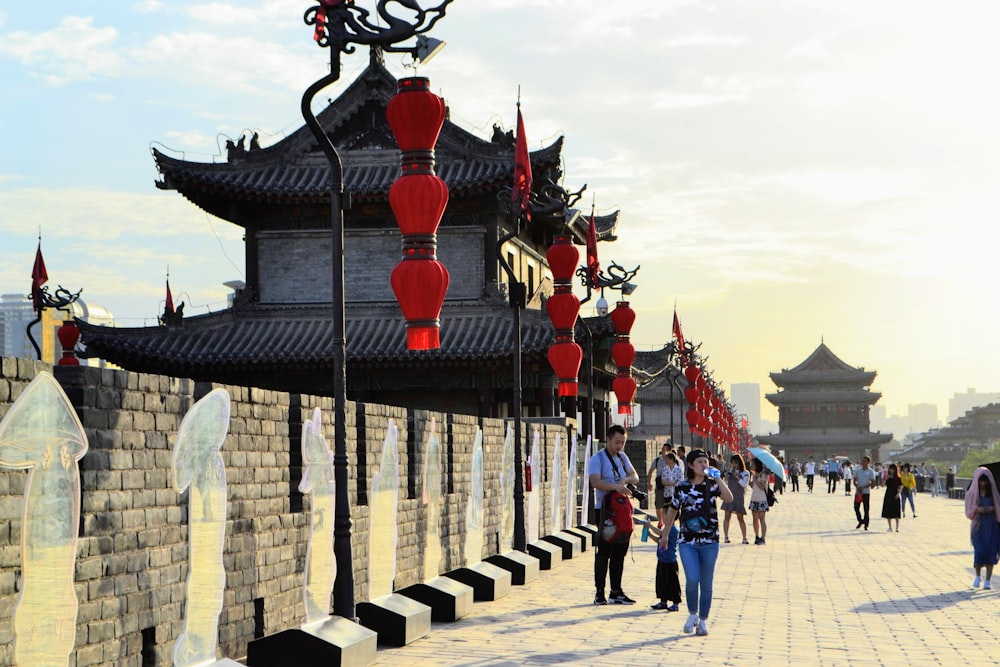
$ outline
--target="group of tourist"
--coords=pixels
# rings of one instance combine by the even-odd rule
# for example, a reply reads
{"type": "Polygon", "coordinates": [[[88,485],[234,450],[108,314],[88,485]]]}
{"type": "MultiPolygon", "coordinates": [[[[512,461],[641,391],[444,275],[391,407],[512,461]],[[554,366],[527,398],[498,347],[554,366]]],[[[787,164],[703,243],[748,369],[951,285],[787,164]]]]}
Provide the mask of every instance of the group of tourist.
{"type": "MultiPolygon", "coordinates": [[[[679,611],[681,599],[678,561],[683,565],[685,580],[684,592],[688,616],[682,631],[703,636],[708,634],[708,620],[712,604],[715,566],[720,550],[719,517],[716,499],[721,498],[724,513],[724,542],[730,543],[729,532],[732,516],[737,517],[743,544],[749,544],[745,516],[747,511],[746,489],[751,488],[749,509],[752,514],[756,546],[765,544],[770,474],[759,459],[753,459],[749,471],[741,455],[733,455],[724,473],[710,454],[700,448],[687,453],[682,446],[676,452],[668,442],[647,473],[646,487],[654,496],[658,525],[647,522],[647,529],[657,540],[656,594],[659,601],[651,606],[655,610],[679,611]]],[[[588,465],[589,484],[595,489],[595,506],[599,510],[612,491],[632,496],[631,485],[639,481],[638,473],[623,451],[627,435],[623,427],[614,424],[608,431],[605,448],[593,456],[588,465]]],[[[595,555],[595,605],[636,603],[622,590],[622,578],[628,543],[607,543],[599,530],[595,555]],[[610,583],[607,597],[605,583],[610,583]]]]}

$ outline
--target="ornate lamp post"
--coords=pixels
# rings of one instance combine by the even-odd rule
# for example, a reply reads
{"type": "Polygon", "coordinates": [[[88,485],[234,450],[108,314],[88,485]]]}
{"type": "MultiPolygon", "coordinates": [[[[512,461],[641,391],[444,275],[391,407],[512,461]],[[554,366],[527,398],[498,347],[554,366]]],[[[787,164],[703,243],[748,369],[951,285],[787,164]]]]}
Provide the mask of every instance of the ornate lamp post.
{"type": "Polygon", "coordinates": [[[354,4],[354,0],[320,0],[319,4],[308,9],[304,16],[305,24],[315,26],[314,37],[320,47],[330,48],[330,72],[306,88],[301,101],[301,114],[330,163],[330,196],[331,200],[334,399],[334,452],[335,508],[334,551],[337,564],[337,578],[334,591],[334,614],[352,620],[355,616],[353,567],[351,547],[351,522],[348,487],[346,431],[346,351],[344,279],[344,245],[343,210],[348,199],[343,190],[343,167],[339,154],[311,109],[312,100],[319,92],[340,79],[340,53],[353,54],[356,43],[391,52],[410,52],[418,59],[427,42],[418,40],[417,46],[403,47],[396,44],[428,31],[445,14],[446,6],[453,0],[444,0],[430,9],[421,9],[415,0],[377,0],[374,20],[370,11],[354,4]],[[402,5],[414,16],[412,22],[390,14],[385,7],[391,2],[402,5]]]}

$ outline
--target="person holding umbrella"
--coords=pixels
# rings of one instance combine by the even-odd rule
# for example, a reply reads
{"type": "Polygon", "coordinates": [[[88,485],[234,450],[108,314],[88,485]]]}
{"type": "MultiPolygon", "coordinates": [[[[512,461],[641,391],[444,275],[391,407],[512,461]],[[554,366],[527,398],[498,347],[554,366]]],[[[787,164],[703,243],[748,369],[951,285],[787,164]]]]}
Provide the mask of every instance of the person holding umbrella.
{"type": "Polygon", "coordinates": [[[974,473],[973,479],[965,498],[966,516],[971,522],[970,537],[974,550],[974,559],[975,576],[972,586],[978,588],[981,582],[985,591],[991,589],[991,578],[994,567],[1000,559],[1000,524],[998,524],[997,501],[1000,495],[997,491],[996,481],[990,471],[984,467],[978,467],[974,473]],[[985,566],[985,580],[981,580],[981,572],[985,566]]]}
{"type": "MultiPolygon", "coordinates": [[[[680,534],[678,542],[678,549],[686,580],[685,593],[689,617],[683,628],[684,633],[696,632],[700,637],[709,634],[707,623],[712,603],[714,571],[720,547],[718,514],[715,499],[721,496],[725,502],[733,502],[733,495],[728,486],[721,482],[719,469],[710,468],[708,454],[703,450],[695,449],[686,456],[685,480],[676,486],[674,496],[668,506],[665,526],[669,526],[680,514],[680,534]]],[[[666,539],[663,535],[659,542],[666,547],[666,539]]]]}

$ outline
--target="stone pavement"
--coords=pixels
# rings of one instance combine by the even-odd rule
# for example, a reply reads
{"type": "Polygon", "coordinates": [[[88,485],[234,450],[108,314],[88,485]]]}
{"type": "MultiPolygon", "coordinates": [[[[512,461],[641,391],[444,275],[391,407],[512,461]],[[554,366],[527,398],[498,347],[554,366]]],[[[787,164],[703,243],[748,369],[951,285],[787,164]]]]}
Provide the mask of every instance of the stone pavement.
{"type": "MultiPolygon", "coordinates": [[[[1000,626],[1000,571],[993,591],[972,588],[972,554],[963,501],[919,494],[916,500],[918,517],[901,519],[899,532],[888,533],[881,515],[882,489],[873,490],[871,530],[856,530],[851,497],[819,491],[819,477],[815,494],[785,493],[768,514],[768,544],[755,547],[749,514],[747,520],[751,545],[723,544],[717,566],[709,637],[688,636],[680,631],[687,615],[684,602],[679,613],[654,611],[655,543],[638,541],[638,530],[625,566],[624,590],[639,602],[633,606],[593,606],[593,550],[589,550],[494,602],[476,602],[470,615],[454,623],[434,623],[430,635],[402,648],[379,647],[377,665],[433,666],[610,665],[632,666],[673,665],[807,665],[811,667],[1000,665],[1000,647],[996,633],[1000,626]]],[[[729,537],[741,535],[734,519],[729,537]]]]}

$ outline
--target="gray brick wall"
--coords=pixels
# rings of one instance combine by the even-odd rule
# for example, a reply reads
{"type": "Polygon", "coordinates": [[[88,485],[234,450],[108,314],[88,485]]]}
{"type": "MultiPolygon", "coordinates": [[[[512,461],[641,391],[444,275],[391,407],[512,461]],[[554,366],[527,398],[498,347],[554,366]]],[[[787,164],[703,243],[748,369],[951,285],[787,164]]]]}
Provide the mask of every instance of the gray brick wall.
{"type": "MultiPolygon", "coordinates": [[[[73,667],[110,664],[140,667],[144,630],[154,629],[156,665],[169,665],[174,642],[183,629],[185,584],[188,575],[187,494],[173,490],[171,451],[181,420],[194,402],[216,386],[181,379],[86,367],[56,368],[54,372],[75,407],[89,439],[90,450],[80,462],[82,491],[81,524],[75,575],[79,609],[73,667]]],[[[230,430],[223,447],[229,494],[224,556],[226,585],[219,623],[219,654],[231,658],[242,657],[259,621],[268,635],[300,624],[305,617],[301,597],[308,532],[309,495],[297,502],[299,429],[315,407],[322,409],[325,434],[333,446],[333,399],[227,385],[232,404],[230,430]],[[256,600],[263,600],[263,618],[255,618],[256,600]]],[[[355,588],[355,600],[362,601],[367,587],[367,488],[370,464],[378,459],[390,417],[399,426],[400,486],[397,590],[423,579],[425,510],[421,502],[422,447],[432,415],[437,419],[442,451],[441,573],[462,566],[473,444],[477,427],[483,426],[485,504],[483,557],[498,553],[501,499],[499,479],[506,425],[504,421],[378,405],[348,403],[347,422],[355,588]]],[[[27,471],[0,469],[0,667],[13,664],[13,615],[21,578],[21,510],[27,471]]],[[[52,367],[25,359],[1,358],[0,363],[0,418],[38,372],[52,367]]],[[[546,491],[551,488],[551,453],[555,432],[567,433],[565,426],[545,426],[546,491]]],[[[523,428],[522,443],[529,443],[529,429],[523,428]]],[[[547,491],[541,507],[550,512],[547,491]]]]}

